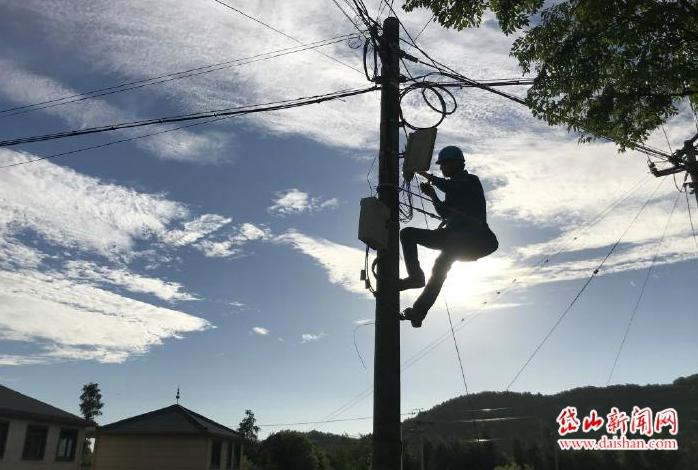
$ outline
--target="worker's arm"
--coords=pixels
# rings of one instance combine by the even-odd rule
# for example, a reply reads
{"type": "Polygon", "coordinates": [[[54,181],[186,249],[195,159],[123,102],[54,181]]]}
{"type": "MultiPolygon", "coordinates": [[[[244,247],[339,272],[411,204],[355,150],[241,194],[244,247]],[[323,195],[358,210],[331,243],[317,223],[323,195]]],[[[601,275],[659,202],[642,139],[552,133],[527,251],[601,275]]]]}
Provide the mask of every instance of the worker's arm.
{"type": "Polygon", "coordinates": [[[420,172],[420,175],[427,179],[430,183],[440,190],[444,192],[448,192],[457,188],[463,184],[462,182],[439,177],[426,172],[420,172]]]}
{"type": "Polygon", "coordinates": [[[436,193],[435,189],[431,184],[427,183],[420,183],[420,188],[423,194],[427,196],[431,199],[433,205],[438,215],[445,219],[450,213],[436,193]]]}

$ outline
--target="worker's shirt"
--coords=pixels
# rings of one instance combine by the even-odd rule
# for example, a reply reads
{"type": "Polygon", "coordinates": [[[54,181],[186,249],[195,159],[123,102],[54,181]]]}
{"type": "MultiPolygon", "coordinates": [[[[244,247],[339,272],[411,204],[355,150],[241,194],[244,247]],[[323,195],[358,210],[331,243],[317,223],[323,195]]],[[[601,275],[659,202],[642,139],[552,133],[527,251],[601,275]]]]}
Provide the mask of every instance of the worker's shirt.
{"type": "Polygon", "coordinates": [[[435,204],[435,209],[445,222],[448,227],[458,227],[487,224],[486,213],[486,203],[482,186],[478,177],[469,173],[464,169],[448,179],[436,177],[431,178],[432,184],[445,193],[444,201],[435,204]]]}

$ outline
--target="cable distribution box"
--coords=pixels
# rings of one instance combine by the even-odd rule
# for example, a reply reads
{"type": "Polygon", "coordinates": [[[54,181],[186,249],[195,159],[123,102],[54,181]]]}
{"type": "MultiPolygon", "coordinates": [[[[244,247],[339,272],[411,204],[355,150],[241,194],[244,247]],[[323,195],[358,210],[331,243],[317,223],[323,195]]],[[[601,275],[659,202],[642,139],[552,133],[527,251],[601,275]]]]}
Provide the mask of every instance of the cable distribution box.
{"type": "Polygon", "coordinates": [[[429,171],[437,133],[437,127],[432,128],[419,129],[414,132],[409,134],[407,141],[403,166],[403,175],[407,179],[411,179],[412,175],[419,171],[429,171]]]}
{"type": "Polygon", "coordinates": [[[368,197],[361,199],[360,204],[361,209],[359,223],[358,238],[372,249],[383,249],[387,248],[388,238],[388,229],[387,225],[390,217],[390,209],[376,197],[368,197]]]}

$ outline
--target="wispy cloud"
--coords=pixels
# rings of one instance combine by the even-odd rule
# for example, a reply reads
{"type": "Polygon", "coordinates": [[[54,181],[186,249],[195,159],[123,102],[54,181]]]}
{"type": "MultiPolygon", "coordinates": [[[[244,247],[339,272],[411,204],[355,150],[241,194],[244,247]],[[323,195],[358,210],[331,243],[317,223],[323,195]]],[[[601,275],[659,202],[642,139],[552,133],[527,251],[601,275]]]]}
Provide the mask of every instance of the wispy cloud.
{"type": "Polygon", "coordinates": [[[272,205],[267,209],[270,213],[283,216],[287,215],[298,214],[305,212],[316,212],[325,209],[332,208],[336,208],[338,204],[337,198],[324,199],[317,197],[310,197],[310,195],[295,188],[292,188],[288,190],[277,192],[276,197],[272,205]]]}
{"type": "MultiPolygon", "coordinates": [[[[140,193],[129,188],[105,182],[50,163],[24,165],[0,173],[0,334],[4,340],[28,342],[35,345],[34,353],[2,357],[4,364],[23,364],[72,359],[87,359],[105,362],[120,362],[134,355],[144,354],[152,347],[183,335],[213,327],[207,320],[180,311],[160,307],[128,297],[128,293],[141,294],[169,302],[197,300],[181,283],[135,272],[129,267],[137,253],[136,246],[149,241],[153,251],[170,250],[183,244],[182,240],[200,240],[216,228],[227,223],[226,219],[212,215],[192,218],[188,208],[161,195],[140,193]],[[169,228],[176,222],[183,222],[184,230],[169,228]]],[[[28,159],[30,155],[0,149],[0,158],[19,162],[28,159]]]]}
{"type": "Polygon", "coordinates": [[[251,331],[255,334],[261,336],[265,336],[269,335],[270,331],[269,329],[262,327],[258,326],[254,326],[251,331]]]}
{"type": "Polygon", "coordinates": [[[163,240],[167,243],[179,246],[189,245],[205,237],[227,225],[233,220],[216,214],[204,214],[196,219],[184,222],[182,229],[172,230],[166,233],[163,240]]]}
{"type": "Polygon", "coordinates": [[[86,261],[68,261],[65,266],[64,275],[69,278],[78,282],[88,282],[94,285],[111,285],[124,288],[131,292],[151,294],[165,301],[196,301],[197,297],[185,291],[184,286],[175,282],[168,282],[161,279],[139,275],[122,268],[110,268],[86,261]]]}
{"type": "Polygon", "coordinates": [[[243,247],[250,242],[268,240],[271,236],[271,232],[268,227],[261,225],[257,225],[250,223],[244,223],[236,227],[224,239],[208,239],[197,242],[194,246],[203,252],[205,256],[213,258],[223,258],[240,256],[245,253],[243,247]]]}
{"type": "Polygon", "coordinates": [[[290,230],[274,238],[274,242],[287,245],[311,257],[327,271],[331,283],[336,284],[352,292],[367,295],[362,281],[359,280],[358,271],[364,254],[362,250],[335,243],[325,239],[312,237],[294,230],[290,230]]]}
{"type": "Polygon", "coordinates": [[[304,344],[310,342],[317,341],[325,337],[327,335],[323,333],[315,334],[305,333],[301,335],[301,344],[304,344]]]}
{"type": "MultiPolygon", "coordinates": [[[[96,252],[107,258],[125,259],[131,257],[137,240],[155,239],[166,235],[169,223],[188,217],[189,211],[183,204],[168,200],[164,196],[140,193],[125,187],[108,183],[50,163],[39,165],[24,165],[0,173],[0,213],[4,214],[0,222],[0,230],[4,233],[18,233],[25,229],[34,232],[54,244],[83,251],[96,252]]],[[[25,161],[32,156],[6,150],[0,150],[0,158],[7,163],[25,161]]]]}
{"type": "Polygon", "coordinates": [[[39,347],[39,351],[28,355],[28,359],[21,357],[14,358],[18,364],[28,360],[48,362],[59,359],[90,359],[105,362],[121,362],[134,355],[144,354],[153,346],[159,345],[169,338],[179,338],[182,334],[203,330],[211,327],[208,321],[185,313],[159,307],[125,297],[90,285],[67,280],[59,273],[26,272],[14,272],[0,271],[0,338],[5,340],[30,342],[39,347]]]}

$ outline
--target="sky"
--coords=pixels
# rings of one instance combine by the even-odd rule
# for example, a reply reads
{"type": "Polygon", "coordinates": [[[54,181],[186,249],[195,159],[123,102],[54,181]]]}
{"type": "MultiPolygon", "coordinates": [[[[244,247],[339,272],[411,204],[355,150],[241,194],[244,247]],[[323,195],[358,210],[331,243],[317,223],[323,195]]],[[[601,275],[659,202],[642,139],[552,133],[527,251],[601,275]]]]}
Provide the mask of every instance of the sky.
{"type": "MultiPolygon", "coordinates": [[[[27,164],[30,160],[154,132],[145,128],[0,148],[0,165],[23,164],[0,169],[0,383],[77,414],[81,385],[97,381],[105,399],[101,425],[170,405],[179,386],[184,406],[235,428],[248,408],[254,411],[264,435],[282,428],[359,434],[371,432],[371,419],[304,425],[288,423],[371,417],[374,301],[359,279],[365,248],[357,238],[359,199],[370,195],[378,177],[372,164],[378,148],[379,94],[371,93],[306,107],[242,116],[27,164]]],[[[511,386],[511,390],[551,393],[586,385],[605,386],[634,308],[636,312],[610,383],[665,383],[696,372],[698,318],[690,307],[698,248],[691,230],[686,199],[670,178],[654,179],[648,172],[645,155],[631,151],[620,154],[612,143],[577,144],[577,136],[533,118],[525,107],[481,90],[457,91],[458,109],[440,125],[436,146],[457,145],[465,151],[467,168],[480,177],[486,190],[489,223],[501,243],[498,252],[477,262],[454,264],[440,297],[420,330],[402,324],[402,412],[429,408],[465,392],[445,305],[453,319],[469,391],[504,390],[561,316],[565,316],[511,386]],[[569,304],[617,241],[617,247],[571,309],[569,304]]],[[[355,31],[347,18],[329,0],[228,2],[286,34],[282,35],[211,0],[0,2],[0,110],[297,46],[331,38],[355,31]]],[[[208,73],[30,112],[0,114],[0,139],[283,100],[370,86],[362,72],[361,51],[342,40],[319,49],[245,62],[208,73]]],[[[417,42],[435,57],[475,80],[523,76],[508,52],[515,37],[505,37],[489,15],[480,28],[456,33],[430,23],[417,42]]],[[[647,142],[664,150],[678,147],[697,130],[692,115],[683,109],[647,142]]],[[[426,126],[439,118],[413,95],[403,103],[408,120],[426,126]]],[[[413,36],[429,21],[430,13],[420,10],[399,16],[413,36]]],[[[427,272],[437,253],[420,247],[420,257],[427,272]]],[[[434,228],[434,223],[417,215],[405,225],[434,228]]],[[[416,295],[403,292],[402,307],[410,305],[416,295]]],[[[379,2],[366,2],[375,18],[379,2]]],[[[508,90],[524,97],[525,86],[508,90]]]]}

